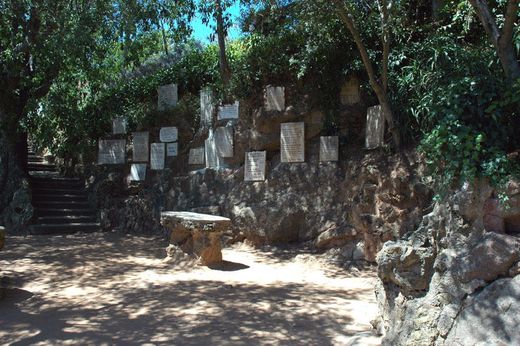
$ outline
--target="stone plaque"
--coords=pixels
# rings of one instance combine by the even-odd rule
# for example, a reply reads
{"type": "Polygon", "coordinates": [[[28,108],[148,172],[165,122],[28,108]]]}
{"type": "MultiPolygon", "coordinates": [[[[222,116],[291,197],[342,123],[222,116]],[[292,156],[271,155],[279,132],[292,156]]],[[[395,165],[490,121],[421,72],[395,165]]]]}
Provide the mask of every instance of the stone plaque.
{"type": "Polygon", "coordinates": [[[281,123],[281,141],[280,145],[281,155],[281,162],[305,162],[305,134],[304,129],[305,127],[304,122],[298,122],[296,123],[281,123]]]}
{"type": "Polygon", "coordinates": [[[281,111],[285,110],[285,88],[281,87],[267,86],[265,92],[265,109],[268,111],[281,111]]]}
{"type": "Polygon", "coordinates": [[[115,134],[126,134],[126,126],[127,122],[125,117],[115,117],[112,121],[112,133],[115,134]]]}
{"type": "Polygon", "coordinates": [[[214,106],[213,95],[211,89],[207,88],[201,90],[200,95],[201,118],[200,116],[201,127],[211,127],[213,123],[213,116],[214,106]]]}
{"type": "Polygon", "coordinates": [[[216,142],[214,133],[212,129],[210,129],[208,139],[206,139],[205,144],[205,156],[206,168],[219,168],[221,165],[221,159],[218,154],[216,142]]]}
{"type": "Polygon", "coordinates": [[[218,116],[218,120],[229,119],[238,119],[239,115],[239,101],[235,101],[235,103],[231,104],[225,104],[219,107],[218,116]]]}
{"type": "Polygon", "coordinates": [[[233,147],[233,142],[234,132],[232,127],[228,126],[224,127],[218,127],[215,131],[215,139],[217,152],[220,157],[233,157],[234,152],[233,147]]]}
{"type": "Polygon", "coordinates": [[[188,164],[193,165],[204,165],[205,161],[204,156],[205,158],[205,149],[204,147],[200,147],[198,148],[194,148],[190,149],[189,154],[188,164]]]}
{"type": "Polygon", "coordinates": [[[169,157],[174,157],[178,156],[178,143],[167,143],[166,146],[166,155],[169,157]]]}
{"type": "Polygon", "coordinates": [[[266,151],[259,151],[257,152],[247,152],[245,155],[244,181],[265,181],[266,156],[266,151]]]}
{"type": "Polygon", "coordinates": [[[170,84],[166,85],[158,87],[158,111],[164,111],[172,108],[177,105],[178,97],[178,90],[176,84],[170,84]]]}
{"type": "Polygon", "coordinates": [[[165,156],[165,144],[163,143],[152,143],[151,145],[150,160],[150,168],[153,170],[163,170],[164,168],[165,156]]]}
{"type": "Polygon", "coordinates": [[[366,139],[366,148],[371,149],[379,147],[384,144],[384,140],[385,122],[381,106],[375,106],[367,109],[366,139]]]}
{"type": "Polygon", "coordinates": [[[133,162],[148,162],[149,156],[149,132],[135,132],[131,135],[133,135],[133,162]]]}
{"type": "Polygon", "coordinates": [[[321,136],[320,139],[320,145],[319,158],[320,162],[338,161],[339,155],[339,140],[337,136],[321,136]]]}
{"type": "Polygon", "coordinates": [[[146,173],[147,165],[145,164],[132,164],[131,167],[130,181],[144,181],[146,177],[146,173]]]}
{"type": "Polygon", "coordinates": [[[126,150],[126,140],[101,140],[100,138],[98,145],[98,164],[102,165],[105,164],[125,164],[126,150]]]}
{"type": "Polygon", "coordinates": [[[178,138],[178,131],[177,127],[164,127],[160,129],[160,141],[163,142],[176,142],[178,138]]]}

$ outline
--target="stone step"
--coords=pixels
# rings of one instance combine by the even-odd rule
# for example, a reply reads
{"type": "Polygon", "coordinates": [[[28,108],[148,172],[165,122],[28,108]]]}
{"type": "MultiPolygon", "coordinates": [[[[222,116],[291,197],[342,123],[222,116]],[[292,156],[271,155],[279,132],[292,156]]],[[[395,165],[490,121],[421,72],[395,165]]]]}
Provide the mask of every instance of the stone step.
{"type": "Polygon", "coordinates": [[[96,216],[73,215],[63,215],[61,216],[47,216],[39,217],[37,220],[39,224],[59,224],[80,223],[96,223],[97,221],[96,216]]]}
{"type": "Polygon", "coordinates": [[[58,201],[52,200],[50,201],[33,201],[33,205],[37,208],[40,208],[45,207],[43,208],[57,209],[61,208],[66,209],[88,209],[90,206],[88,202],[84,201],[58,201]]]}
{"type": "Polygon", "coordinates": [[[63,188],[41,187],[33,187],[32,192],[33,192],[33,196],[38,195],[62,195],[75,196],[79,197],[88,195],[87,194],[87,192],[82,188],[84,187],[76,186],[78,187],[70,188],[63,188]]]}
{"type": "Polygon", "coordinates": [[[33,194],[32,198],[33,202],[45,203],[50,202],[88,202],[86,194],[64,194],[56,193],[52,194],[52,193],[47,194],[35,193],[33,190],[33,194]]]}
{"type": "Polygon", "coordinates": [[[33,235],[39,235],[62,234],[69,234],[81,232],[89,233],[92,232],[100,231],[100,223],[69,223],[67,224],[39,224],[30,226],[30,230],[29,232],[33,235]]]}
{"type": "Polygon", "coordinates": [[[95,210],[89,208],[83,209],[58,208],[36,208],[35,212],[35,216],[39,217],[54,216],[95,216],[96,213],[95,210]]]}
{"type": "Polygon", "coordinates": [[[55,166],[45,165],[28,165],[28,171],[32,171],[49,172],[55,172],[56,170],[55,166]]]}
{"type": "Polygon", "coordinates": [[[49,188],[63,188],[67,189],[82,186],[79,180],[63,180],[57,177],[50,178],[31,178],[31,186],[38,188],[40,187],[49,188]]]}

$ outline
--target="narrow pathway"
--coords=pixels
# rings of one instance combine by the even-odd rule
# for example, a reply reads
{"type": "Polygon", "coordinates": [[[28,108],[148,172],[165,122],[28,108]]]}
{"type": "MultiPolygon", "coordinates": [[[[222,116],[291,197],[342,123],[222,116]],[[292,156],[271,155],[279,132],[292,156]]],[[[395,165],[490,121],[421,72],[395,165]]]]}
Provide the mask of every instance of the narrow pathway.
{"type": "Polygon", "coordinates": [[[33,223],[30,227],[30,233],[35,235],[48,234],[69,234],[79,232],[92,232],[100,230],[100,226],[96,218],[96,211],[89,206],[87,194],[82,185],[80,180],[76,178],[68,178],[60,176],[56,169],[55,165],[46,163],[41,156],[30,150],[28,154],[28,166],[33,197],[32,201],[35,208],[35,219],[33,223]]]}
{"type": "Polygon", "coordinates": [[[120,236],[110,233],[94,233],[48,237],[8,237],[6,247],[0,254],[0,270],[10,278],[14,287],[0,303],[0,344],[39,345],[74,344],[98,345],[107,344],[129,345],[146,344],[187,345],[379,345],[380,339],[372,334],[369,321],[375,317],[377,309],[373,292],[374,280],[373,273],[350,273],[326,264],[317,256],[301,252],[259,251],[242,244],[223,250],[225,263],[212,269],[195,265],[192,259],[180,254],[169,260],[164,260],[164,243],[162,239],[131,236],[120,236]]]}

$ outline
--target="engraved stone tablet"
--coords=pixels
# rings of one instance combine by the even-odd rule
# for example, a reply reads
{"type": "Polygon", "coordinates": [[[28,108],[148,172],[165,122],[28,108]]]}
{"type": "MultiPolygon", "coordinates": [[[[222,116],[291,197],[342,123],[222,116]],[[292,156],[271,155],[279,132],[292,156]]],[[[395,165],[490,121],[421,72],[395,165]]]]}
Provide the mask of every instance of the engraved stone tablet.
{"type": "Polygon", "coordinates": [[[215,131],[215,141],[216,145],[217,153],[220,157],[233,157],[233,128],[229,126],[224,127],[218,127],[215,131]]]}
{"type": "Polygon", "coordinates": [[[149,150],[149,132],[133,132],[133,162],[148,162],[149,150]]]}
{"type": "Polygon", "coordinates": [[[200,147],[198,148],[194,148],[190,149],[189,154],[188,164],[193,165],[204,165],[205,161],[204,156],[205,158],[205,149],[204,147],[200,147]]]}
{"type": "Polygon", "coordinates": [[[150,168],[153,170],[160,170],[164,169],[165,155],[165,144],[163,143],[153,143],[151,144],[150,161],[150,168]]]}
{"type": "Polygon", "coordinates": [[[280,145],[281,155],[281,162],[305,162],[305,140],[304,127],[305,127],[303,122],[299,122],[297,123],[281,123],[281,141],[280,145]]]}
{"type": "Polygon", "coordinates": [[[172,108],[177,105],[178,97],[178,92],[176,84],[170,84],[166,85],[158,87],[158,111],[164,111],[172,108]]]}
{"type": "Polygon", "coordinates": [[[126,140],[101,140],[100,138],[98,145],[99,150],[98,155],[98,164],[125,164],[126,148],[126,140]]]}
{"type": "Polygon", "coordinates": [[[339,141],[337,136],[321,136],[320,139],[320,147],[319,158],[320,162],[338,161],[339,151],[338,146],[339,148],[339,141]]]}
{"type": "Polygon", "coordinates": [[[177,127],[164,127],[160,129],[160,141],[163,142],[173,142],[177,141],[178,137],[178,131],[177,127]]]}
{"type": "Polygon", "coordinates": [[[168,157],[173,157],[178,156],[178,143],[167,143],[166,146],[166,152],[168,157]]]}
{"type": "Polygon", "coordinates": [[[235,101],[235,103],[231,104],[225,104],[219,107],[218,116],[218,120],[229,119],[238,119],[239,115],[239,101],[235,101]]]}
{"type": "Polygon", "coordinates": [[[214,107],[213,100],[213,95],[211,89],[207,88],[201,90],[200,95],[201,118],[201,127],[211,127],[213,122],[212,123],[214,107]]]}
{"type": "Polygon", "coordinates": [[[384,126],[385,128],[384,118],[381,106],[375,106],[367,109],[366,139],[366,148],[369,149],[380,147],[384,144],[384,126]]]}
{"type": "Polygon", "coordinates": [[[265,179],[266,155],[266,151],[261,151],[257,152],[247,152],[245,155],[244,181],[264,181],[265,179]]]}
{"type": "Polygon", "coordinates": [[[265,109],[268,111],[281,111],[285,110],[285,88],[281,87],[267,86],[265,92],[265,109]]]}
{"type": "Polygon", "coordinates": [[[114,134],[126,134],[126,118],[122,117],[115,117],[112,121],[112,127],[113,131],[111,132],[114,134]]]}
{"type": "Polygon", "coordinates": [[[221,159],[218,154],[217,149],[216,143],[215,136],[212,129],[210,129],[208,139],[206,139],[205,144],[205,154],[206,168],[217,168],[221,166],[221,159]]]}
{"type": "Polygon", "coordinates": [[[130,181],[144,181],[146,177],[146,171],[147,165],[145,164],[132,164],[131,167],[130,181]]]}

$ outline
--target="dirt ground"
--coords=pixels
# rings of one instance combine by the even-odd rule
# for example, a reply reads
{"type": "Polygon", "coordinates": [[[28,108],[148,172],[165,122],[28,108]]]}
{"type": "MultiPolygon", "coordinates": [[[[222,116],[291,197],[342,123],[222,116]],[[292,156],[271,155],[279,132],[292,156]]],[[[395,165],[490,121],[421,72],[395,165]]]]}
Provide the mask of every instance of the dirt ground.
{"type": "Polygon", "coordinates": [[[379,345],[380,339],[372,334],[369,321],[375,317],[377,309],[373,292],[374,276],[369,272],[350,272],[325,263],[320,257],[301,250],[262,249],[258,250],[241,243],[223,251],[225,262],[212,268],[197,266],[192,259],[180,255],[165,261],[164,240],[157,238],[104,234],[65,236],[8,237],[5,249],[0,252],[0,276],[11,287],[0,304],[0,344],[26,345],[91,344],[151,345],[156,344],[181,345],[379,345]]]}

